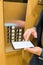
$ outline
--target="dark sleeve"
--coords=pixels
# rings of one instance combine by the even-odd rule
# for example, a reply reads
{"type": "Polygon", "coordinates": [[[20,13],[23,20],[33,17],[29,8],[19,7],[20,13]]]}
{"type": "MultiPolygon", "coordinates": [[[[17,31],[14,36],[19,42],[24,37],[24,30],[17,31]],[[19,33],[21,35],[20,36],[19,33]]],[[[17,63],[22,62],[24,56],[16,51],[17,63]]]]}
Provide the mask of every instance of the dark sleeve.
{"type": "Polygon", "coordinates": [[[41,46],[41,39],[43,26],[43,10],[42,10],[39,18],[38,23],[35,27],[36,27],[37,35],[37,44],[40,48],[41,46]]]}
{"type": "Polygon", "coordinates": [[[42,48],[42,52],[40,56],[42,59],[43,57],[43,50],[42,48]]]}
{"type": "Polygon", "coordinates": [[[36,29],[39,28],[43,27],[43,10],[42,10],[39,18],[38,23],[36,26],[36,29]]]}
{"type": "MultiPolygon", "coordinates": [[[[43,28],[43,11],[42,9],[40,16],[38,23],[35,27],[36,27],[37,35],[37,40],[38,46],[40,46],[41,48],[41,36],[43,28]]],[[[42,48],[42,52],[40,57],[42,57],[43,59],[43,48],[42,48]]]]}

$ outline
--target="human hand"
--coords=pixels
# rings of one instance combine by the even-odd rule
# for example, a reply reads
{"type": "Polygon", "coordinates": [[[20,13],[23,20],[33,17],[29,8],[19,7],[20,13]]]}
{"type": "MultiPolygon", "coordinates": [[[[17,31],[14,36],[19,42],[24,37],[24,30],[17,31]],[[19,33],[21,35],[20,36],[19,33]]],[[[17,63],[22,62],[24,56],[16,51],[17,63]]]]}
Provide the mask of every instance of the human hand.
{"type": "Polygon", "coordinates": [[[43,48],[38,47],[34,47],[32,48],[24,48],[24,50],[28,51],[30,53],[35,54],[39,56],[41,55],[42,49],[43,48]]]}
{"type": "Polygon", "coordinates": [[[36,29],[34,26],[33,28],[27,29],[24,34],[23,36],[25,41],[27,41],[29,38],[31,34],[35,37],[33,38],[37,38],[37,34],[36,29]]]}

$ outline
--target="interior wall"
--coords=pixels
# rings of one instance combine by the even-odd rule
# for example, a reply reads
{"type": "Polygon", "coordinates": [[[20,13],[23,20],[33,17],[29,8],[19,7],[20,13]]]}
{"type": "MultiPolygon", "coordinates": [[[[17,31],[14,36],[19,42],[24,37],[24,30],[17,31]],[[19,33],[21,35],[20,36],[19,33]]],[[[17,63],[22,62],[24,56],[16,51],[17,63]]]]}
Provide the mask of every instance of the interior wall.
{"type": "Polygon", "coordinates": [[[6,65],[6,61],[5,52],[5,47],[4,34],[4,29],[3,22],[4,24],[3,17],[3,0],[0,0],[0,65],[6,65]]]}
{"type": "Polygon", "coordinates": [[[6,65],[22,65],[22,54],[21,50],[16,50],[11,52],[10,52],[6,54],[6,65]]]}
{"type": "MultiPolygon", "coordinates": [[[[17,3],[17,2],[4,2],[4,20],[5,22],[8,22],[9,20],[18,20],[19,19],[20,20],[21,19],[21,20],[24,20],[25,16],[26,16],[26,8],[27,8],[27,4],[26,3],[17,3]]],[[[13,52],[10,51],[10,52],[6,53],[6,65],[22,65],[22,51],[20,51],[18,50],[18,53],[17,50],[14,50],[13,52]],[[16,54],[17,53],[17,54],[16,54]]]]}
{"type": "Polygon", "coordinates": [[[34,1],[36,0],[28,0],[28,3],[26,16],[26,27],[25,25],[26,29],[31,27],[34,26],[34,25],[37,21],[40,15],[40,13],[42,9],[43,6],[42,5],[38,5],[38,0],[34,1]]]}
{"type": "Polygon", "coordinates": [[[4,19],[5,21],[12,20],[24,20],[26,15],[26,10],[27,4],[25,3],[13,2],[4,2],[4,19]]]}

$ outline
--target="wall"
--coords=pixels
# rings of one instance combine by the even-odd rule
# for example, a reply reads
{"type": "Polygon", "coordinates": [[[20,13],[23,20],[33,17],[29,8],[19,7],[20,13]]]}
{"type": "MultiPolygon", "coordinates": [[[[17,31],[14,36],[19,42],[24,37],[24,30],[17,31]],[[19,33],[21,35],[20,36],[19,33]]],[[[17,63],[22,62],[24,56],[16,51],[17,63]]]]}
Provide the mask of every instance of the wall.
{"type": "Polygon", "coordinates": [[[35,23],[36,21],[37,23],[36,19],[37,21],[40,14],[42,7],[43,6],[38,5],[38,0],[34,1],[36,0],[30,0],[28,3],[27,11],[26,20],[26,25],[27,27],[25,28],[32,27],[35,23]]]}
{"type": "Polygon", "coordinates": [[[4,2],[4,19],[5,21],[12,20],[19,20],[17,19],[21,20],[24,20],[26,15],[26,10],[27,4],[25,3],[13,2],[4,2]]]}
{"type": "Polygon", "coordinates": [[[17,50],[10,52],[6,53],[6,65],[22,65],[22,54],[21,50],[17,50]]]}
{"type": "MultiPolygon", "coordinates": [[[[28,4],[27,5],[22,3],[17,3],[15,2],[15,3],[12,2],[12,3],[11,2],[4,2],[4,19],[5,21],[8,21],[8,20],[13,20],[13,19],[22,19],[25,18],[25,15],[26,15],[26,25],[25,25],[25,31],[27,28],[33,27],[37,23],[36,21],[38,21],[39,16],[42,8],[43,7],[38,5],[38,0],[28,0],[28,4]],[[26,8],[25,8],[27,6],[27,13],[26,13],[26,8]],[[22,5],[21,7],[20,5],[22,5]],[[23,6],[23,5],[25,5],[23,6]],[[25,7],[24,6],[25,6],[25,7]],[[26,14],[25,13],[26,13],[26,14]]],[[[6,61],[7,63],[5,63],[10,65],[19,65],[20,63],[21,65],[28,65],[28,62],[30,62],[31,59],[31,54],[23,50],[23,51],[21,51],[23,53],[19,55],[20,54],[14,55],[14,54],[18,52],[13,53],[11,52],[11,53],[6,54],[6,61]],[[16,60],[16,62],[13,61],[16,60]],[[23,55],[21,56],[21,55],[23,55]],[[18,59],[20,59],[18,60],[18,59]],[[20,62],[19,61],[20,60],[20,62]],[[22,61],[24,61],[22,62],[22,61]],[[22,63],[23,63],[23,64],[22,63]]],[[[18,53],[20,53],[19,51],[18,53]]]]}
{"type": "MultiPolygon", "coordinates": [[[[26,15],[26,7],[27,7],[27,4],[26,3],[19,3],[19,2],[4,2],[4,20],[5,22],[8,22],[9,20],[18,20],[18,19],[24,20],[26,15]]],[[[6,65],[22,65],[22,61],[23,59],[22,59],[22,50],[14,50],[10,46],[6,47],[8,51],[8,52],[6,52],[6,65]],[[10,49],[11,49],[11,50],[10,49]],[[9,51],[10,50],[10,51],[9,51]]]]}
{"type": "Polygon", "coordinates": [[[6,65],[6,61],[5,52],[5,45],[4,42],[5,44],[4,37],[4,29],[3,22],[4,24],[3,17],[3,0],[0,0],[0,65],[6,65]]]}

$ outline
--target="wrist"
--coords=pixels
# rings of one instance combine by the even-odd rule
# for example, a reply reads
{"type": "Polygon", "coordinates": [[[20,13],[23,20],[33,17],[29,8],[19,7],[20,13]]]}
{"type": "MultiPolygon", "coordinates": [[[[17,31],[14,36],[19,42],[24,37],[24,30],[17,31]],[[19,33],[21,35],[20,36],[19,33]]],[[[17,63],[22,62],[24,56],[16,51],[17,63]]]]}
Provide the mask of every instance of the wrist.
{"type": "Polygon", "coordinates": [[[39,49],[39,54],[38,54],[41,58],[42,52],[42,48],[39,49]]]}

